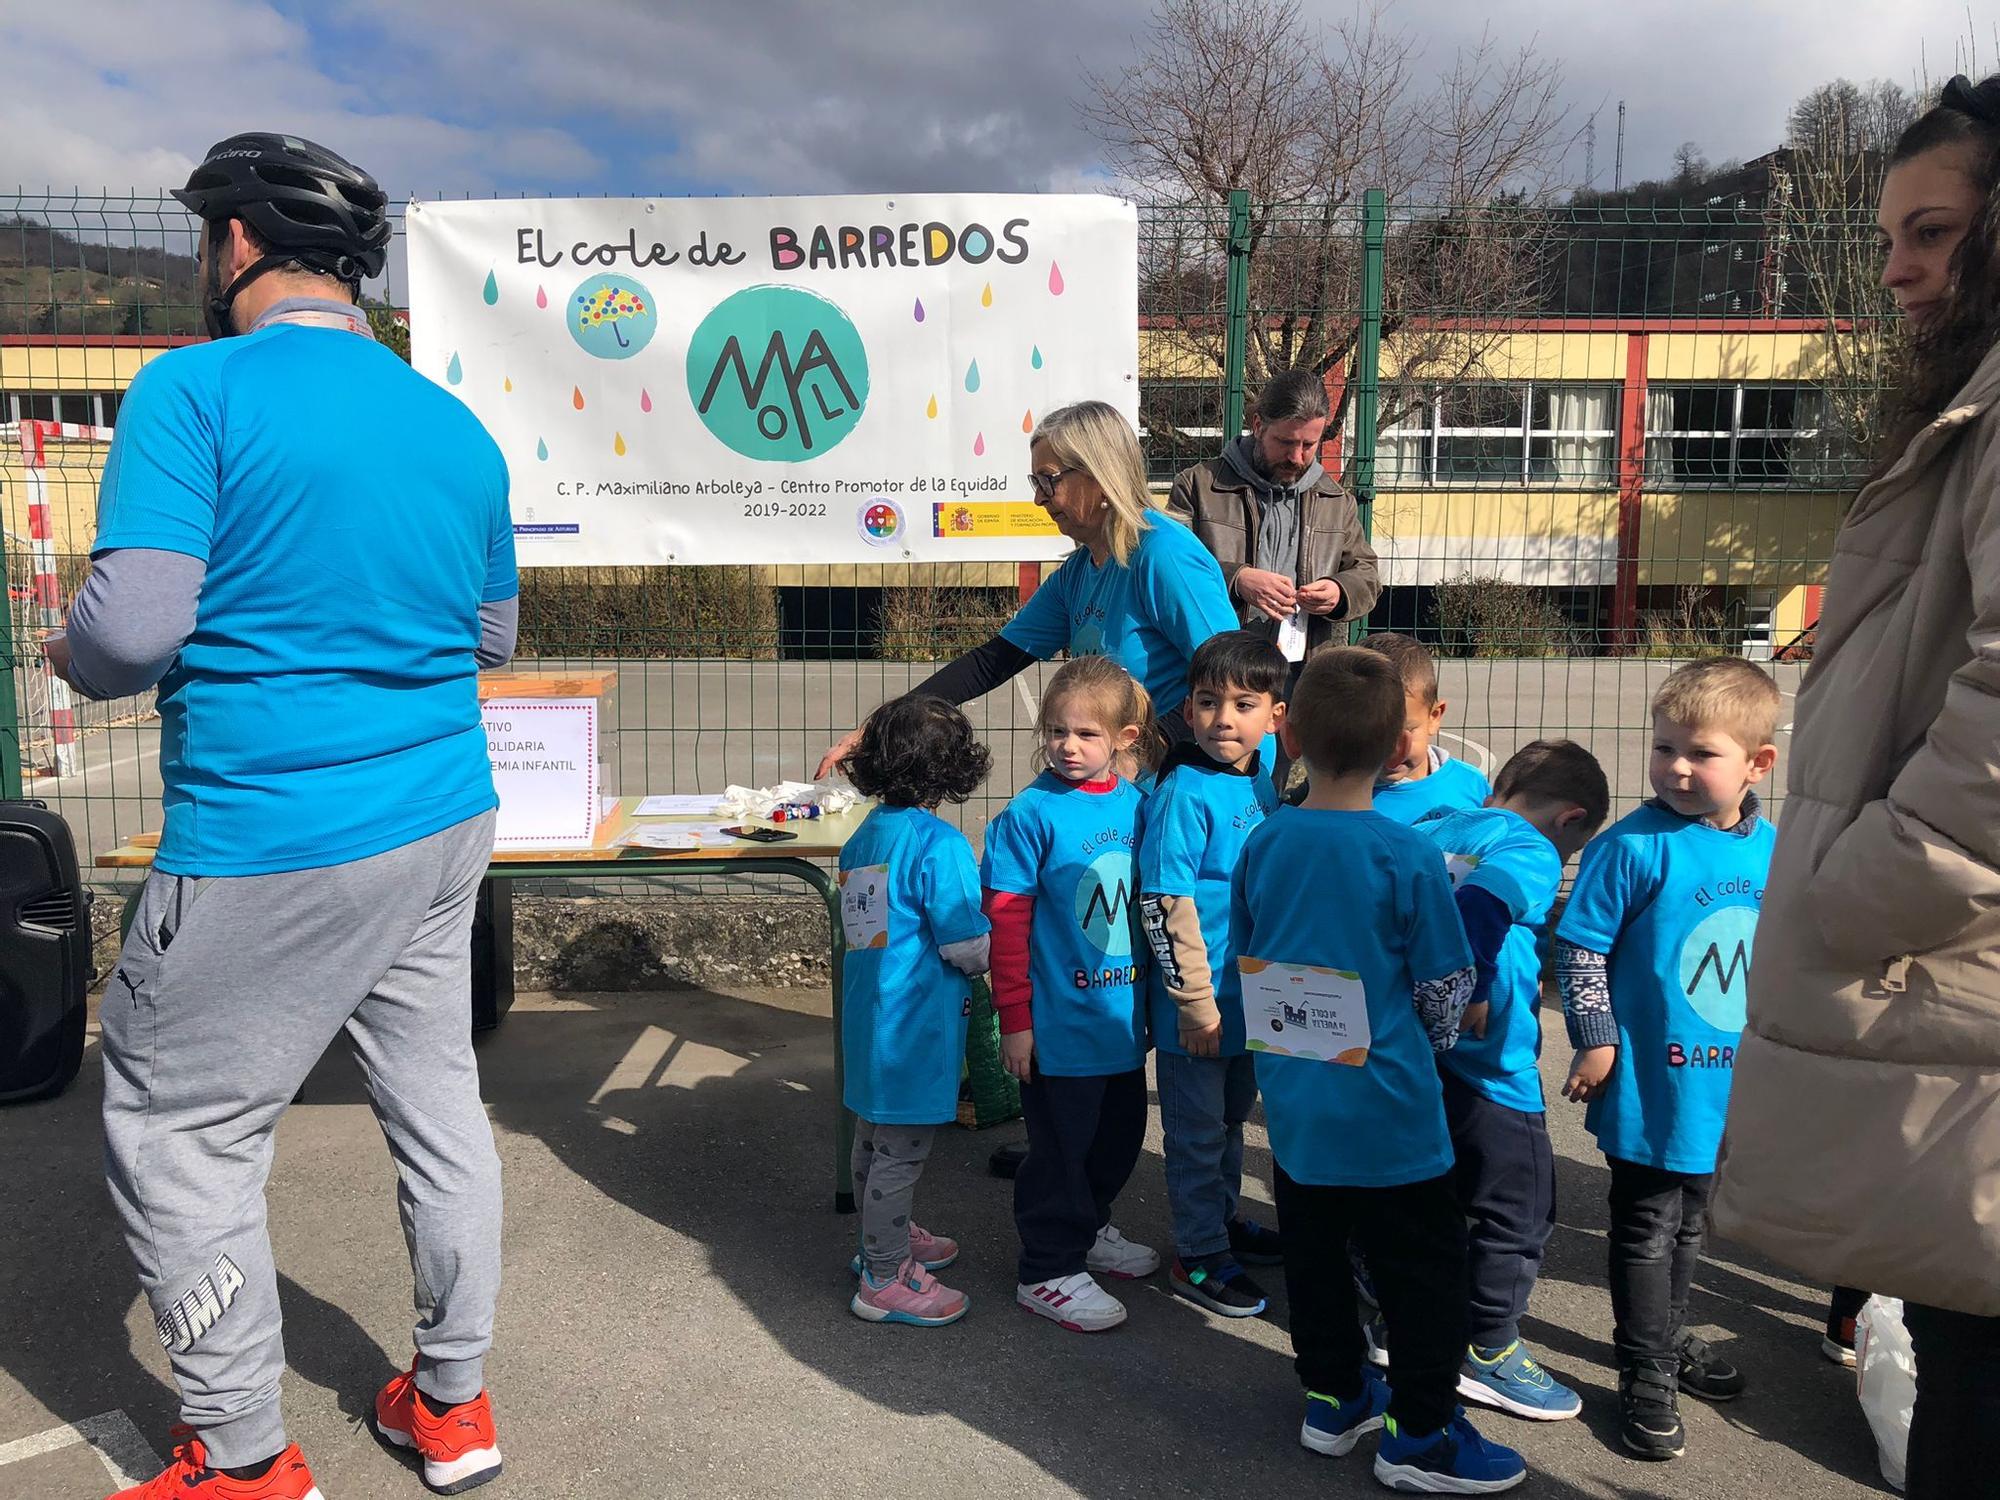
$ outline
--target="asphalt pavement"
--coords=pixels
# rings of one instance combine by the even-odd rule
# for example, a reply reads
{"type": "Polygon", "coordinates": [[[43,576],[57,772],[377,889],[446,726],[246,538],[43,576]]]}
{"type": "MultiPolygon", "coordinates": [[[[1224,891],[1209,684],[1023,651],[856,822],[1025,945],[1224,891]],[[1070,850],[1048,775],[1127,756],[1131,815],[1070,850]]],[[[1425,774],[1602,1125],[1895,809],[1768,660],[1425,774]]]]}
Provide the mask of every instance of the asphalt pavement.
{"type": "MultiPolygon", "coordinates": [[[[922,1221],[966,1244],[945,1280],[971,1293],[970,1316],[942,1331],[865,1325],[846,1312],[854,1221],[831,1212],[831,1049],[823,992],[529,996],[479,1046],[484,1087],[506,1171],[505,1283],[490,1374],[507,1466],[493,1500],[650,1497],[1247,1496],[1375,1495],[1367,1454],[1332,1461],[1302,1451],[1281,1294],[1266,1320],[1221,1321],[1168,1294],[1162,1277],[1119,1287],[1132,1318],[1104,1336],[1073,1335],[1015,1308],[1009,1188],[984,1173],[988,1151],[1021,1130],[945,1131],[918,1193],[922,1221]]],[[[1882,1493],[1851,1377],[1818,1357],[1822,1292],[1729,1245],[1714,1245],[1698,1279],[1690,1322],[1748,1373],[1750,1393],[1724,1408],[1687,1399],[1688,1455],[1665,1466],[1630,1461],[1617,1450],[1604,1255],[1606,1174],[1571,1106],[1555,1102],[1560,1221],[1524,1332],[1535,1351],[1586,1398],[1581,1420],[1536,1426],[1487,1415],[1482,1427],[1525,1451],[1534,1469],[1525,1496],[1837,1499],[1882,1493]]],[[[94,1040],[82,1078],[62,1100],[0,1111],[8,1226],[0,1261],[0,1498],[96,1500],[166,1447],[175,1409],[168,1374],[101,1183],[101,1069],[94,1040]]],[[[364,1428],[373,1391],[409,1358],[410,1288],[389,1160],[350,1061],[335,1052],[282,1123],[268,1201],[287,1323],[286,1415],[327,1500],[418,1500],[418,1478],[364,1428]]],[[[1156,1128],[1117,1212],[1131,1238],[1165,1246],[1167,1216],[1156,1128]]],[[[1269,1159],[1261,1123],[1252,1123],[1247,1165],[1252,1213],[1268,1203],[1269,1159]]],[[[1545,1079],[1567,1060],[1558,1021],[1549,1020],[1545,1079]]]]}

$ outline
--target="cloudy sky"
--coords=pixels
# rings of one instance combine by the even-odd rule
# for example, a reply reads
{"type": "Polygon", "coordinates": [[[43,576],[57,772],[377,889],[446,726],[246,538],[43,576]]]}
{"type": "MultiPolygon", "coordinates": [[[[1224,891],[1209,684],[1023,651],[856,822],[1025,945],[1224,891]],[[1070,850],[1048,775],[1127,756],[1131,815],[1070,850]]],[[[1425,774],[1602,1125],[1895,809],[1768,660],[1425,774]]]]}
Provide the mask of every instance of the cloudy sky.
{"type": "MultiPolygon", "coordinates": [[[[1099,148],[1075,114],[1086,71],[1116,72],[1130,57],[1151,0],[927,0],[705,0],[337,0],[93,0],[85,9],[49,3],[0,7],[0,192],[17,184],[153,189],[180,182],[209,142],[240,129],[278,129],[319,139],[364,164],[400,194],[760,193],[1085,187],[1104,181],[1099,148]]],[[[1949,76],[1969,25],[1962,0],[1625,0],[1396,0],[1391,16],[1424,44],[1423,67],[1438,71],[1485,26],[1506,43],[1531,43],[1563,65],[1574,123],[1599,109],[1598,186],[1609,186],[1616,101],[1628,102],[1627,178],[1667,174],[1674,146],[1692,138],[1712,160],[1753,157],[1777,143],[1787,105],[1802,91],[1834,76],[1949,76]]],[[[1352,3],[1301,0],[1314,17],[1352,14],[1352,3]]],[[[1996,35],[1988,22],[1978,60],[1993,67],[1996,35]]]]}

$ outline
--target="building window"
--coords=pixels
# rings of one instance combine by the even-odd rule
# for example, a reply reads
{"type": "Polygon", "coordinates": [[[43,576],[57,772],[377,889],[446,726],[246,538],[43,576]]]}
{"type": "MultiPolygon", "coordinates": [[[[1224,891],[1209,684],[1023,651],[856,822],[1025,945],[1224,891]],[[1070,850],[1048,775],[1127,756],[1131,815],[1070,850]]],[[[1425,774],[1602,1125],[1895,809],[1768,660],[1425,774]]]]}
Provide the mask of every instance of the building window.
{"type": "Polygon", "coordinates": [[[1780,385],[1730,384],[1652,386],[1647,394],[1645,456],[1648,483],[1676,487],[1795,486],[1821,483],[1823,395],[1814,389],[1780,385]]]}
{"type": "Polygon", "coordinates": [[[1464,383],[1418,392],[1385,392],[1385,424],[1378,450],[1377,485],[1509,484],[1607,488],[1616,486],[1617,386],[1564,382],[1534,382],[1522,384],[1464,383]]]}
{"type": "Polygon", "coordinates": [[[12,422],[30,420],[110,427],[114,426],[123,395],[122,391],[80,392],[23,391],[19,392],[0,392],[0,420],[12,422]]]}

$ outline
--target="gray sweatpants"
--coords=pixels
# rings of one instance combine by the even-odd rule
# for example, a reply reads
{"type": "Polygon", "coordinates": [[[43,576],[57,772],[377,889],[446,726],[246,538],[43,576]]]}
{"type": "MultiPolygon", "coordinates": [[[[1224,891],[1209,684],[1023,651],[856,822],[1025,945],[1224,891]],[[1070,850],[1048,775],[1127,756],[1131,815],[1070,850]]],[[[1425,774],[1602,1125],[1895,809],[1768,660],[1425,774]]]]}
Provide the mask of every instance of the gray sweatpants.
{"type": "Polygon", "coordinates": [[[108,1183],[182,1396],[182,1419],[198,1430],[216,1466],[251,1465],[285,1446],[278,1391],[285,1358],[264,1194],[277,1122],[330,1042],[344,1029],[399,1173],[399,1208],[415,1278],[418,1386],[441,1402],[469,1399],[480,1392],[500,1279],[501,1176],[469,1038],[470,928],[475,897],[494,844],[491,812],[400,848],[349,864],[253,877],[150,876],[102,1007],[108,1183]]]}
{"type": "Polygon", "coordinates": [[[857,1118],[851,1163],[854,1191],[859,1205],[863,1263],[878,1284],[892,1277],[911,1253],[909,1231],[915,1187],[934,1144],[937,1127],[874,1123],[857,1118]]]}

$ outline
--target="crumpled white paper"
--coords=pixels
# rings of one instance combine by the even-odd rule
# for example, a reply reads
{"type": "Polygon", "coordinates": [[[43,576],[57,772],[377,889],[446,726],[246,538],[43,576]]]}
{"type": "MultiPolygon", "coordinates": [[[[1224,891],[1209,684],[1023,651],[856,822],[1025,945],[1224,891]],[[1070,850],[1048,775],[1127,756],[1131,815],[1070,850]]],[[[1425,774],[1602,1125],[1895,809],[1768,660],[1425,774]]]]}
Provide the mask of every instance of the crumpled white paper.
{"type": "Polygon", "coordinates": [[[836,815],[857,805],[859,799],[853,789],[828,783],[817,785],[792,781],[785,781],[768,788],[752,788],[736,785],[726,786],[716,810],[719,815],[765,820],[778,805],[789,803],[813,803],[819,805],[825,816],[836,815]]]}

